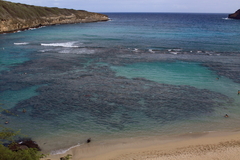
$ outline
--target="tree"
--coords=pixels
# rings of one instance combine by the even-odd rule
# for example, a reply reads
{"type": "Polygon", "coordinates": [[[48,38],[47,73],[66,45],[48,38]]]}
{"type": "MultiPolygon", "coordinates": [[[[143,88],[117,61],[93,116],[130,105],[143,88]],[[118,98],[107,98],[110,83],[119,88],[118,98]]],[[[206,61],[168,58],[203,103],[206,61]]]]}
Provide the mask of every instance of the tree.
{"type": "Polygon", "coordinates": [[[36,148],[21,147],[15,140],[15,137],[19,135],[20,135],[20,131],[14,131],[11,129],[1,127],[3,128],[0,132],[0,160],[39,160],[39,159],[44,157],[46,155],[44,155],[36,148]]]}
{"type": "MultiPolygon", "coordinates": [[[[19,131],[15,131],[12,129],[7,128],[1,125],[0,126],[0,160],[39,160],[39,159],[44,157],[45,155],[38,151],[40,150],[38,146],[33,148],[27,145],[22,145],[20,144],[16,141],[17,137],[22,136],[20,132],[20,129],[19,131]]],[[[0,106],[0,112],[3,111],[10,113],[8,110],[2,109],[0,106]]],[[[28,141],[30,141],[34,142],[30,139],[25,140],[28,141]]],[[[22,144],[24,143],[23,141],[22,144]]]]}

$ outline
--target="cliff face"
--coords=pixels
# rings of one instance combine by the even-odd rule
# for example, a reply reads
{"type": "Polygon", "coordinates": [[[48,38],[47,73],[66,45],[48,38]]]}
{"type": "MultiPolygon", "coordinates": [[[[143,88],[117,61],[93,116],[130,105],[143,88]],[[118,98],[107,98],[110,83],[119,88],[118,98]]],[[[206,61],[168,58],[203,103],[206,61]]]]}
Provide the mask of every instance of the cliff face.
{"type": "Polygon", "coordinates": [[[236,19],[240,19],[240,9],[238,10],[234,13],[233,14],[229,14],[228,18],[236,19]]]}
{"type": "Polygon", "coordinates": [[[17,3],[8,2],[0,0],[0,33],[12,32],[26,29],[36,27],[52,25],[58,24],[77,23],[95,22],[100,21],[106,21],[108,20],[108,16],[101,14],[89,12],[81,10],[63,9],[56,8],[40,7],[29,5],[28,5],[17,3]]]}

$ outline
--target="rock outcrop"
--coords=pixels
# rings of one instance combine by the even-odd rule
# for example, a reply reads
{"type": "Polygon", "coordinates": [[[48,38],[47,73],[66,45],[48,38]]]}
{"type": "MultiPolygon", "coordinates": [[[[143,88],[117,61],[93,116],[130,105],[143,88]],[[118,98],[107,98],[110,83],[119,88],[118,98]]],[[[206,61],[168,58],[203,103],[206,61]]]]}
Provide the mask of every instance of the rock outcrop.
{"type": "Polygon", "coordinates": [[[39,151],[41,150],[37,143],[30,138],[24,138],[26,139],[22,139],[17,142],[12,143],[8,146],[10,150],[14,151],[23,150],[30,148],[33,148],[39,151]]]}
{"type": "Polygon", "coordinates": [[[240,9],[238,10],[234,13],[233,14],[229,14],[228,18],[236,19],[240,19],[240,9]]]}
{"type": "Polygon", "coordinates": [[[0,0],[0,33],[14,32],[19,30],[23,30],[31,28],[36,28],[36,27],[52,25],[59,24],[78,23],[82,23],[102,21],[106,21],[108,20],[108,16],[101,14],[97,13],[89,12],[83,10],[63,9],[57,8],[41,7],[16,3],[9,2],[0,0]]]}

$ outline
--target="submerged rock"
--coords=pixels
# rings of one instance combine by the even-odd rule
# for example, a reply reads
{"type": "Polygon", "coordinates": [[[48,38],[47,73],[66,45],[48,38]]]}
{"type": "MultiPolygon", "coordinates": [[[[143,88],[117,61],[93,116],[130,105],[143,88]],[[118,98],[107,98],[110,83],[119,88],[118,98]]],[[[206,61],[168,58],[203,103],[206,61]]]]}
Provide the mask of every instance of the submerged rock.
{"type": "Polygon", "coordinates": [[[236,13],[230,14],[228,16],[228,18],[236,19],[240,19],[240,9],[235,12],[236,13]]]}

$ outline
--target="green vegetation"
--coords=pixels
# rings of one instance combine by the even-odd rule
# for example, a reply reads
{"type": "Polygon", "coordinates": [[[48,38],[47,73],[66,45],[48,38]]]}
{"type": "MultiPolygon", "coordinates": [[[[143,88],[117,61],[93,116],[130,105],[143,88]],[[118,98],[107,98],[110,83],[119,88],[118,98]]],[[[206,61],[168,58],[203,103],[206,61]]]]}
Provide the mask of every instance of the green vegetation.
{"type": "MultiPolygon", "coordinates": [[[[19,136],[23,137],[27,137],[20,133],[20,129],[19,131],[15,131],[12,129],[7,128],[1,125],[0,126],[0,160],[39,160],[39,159],[44,157],[46,155],[43,155],[40,151],[39,153],[39,148],[37,144],[34,144],[34,148],[25,145],[21,145],[16,142],[16,139],[20,137],[19,136]]],[[[13,115],[15,115],[14,114],[7,110],[0,107],[0,113],[4,113],[3,112],[13,115]]],[[[29,139],[27,140],[31,142],[31,139],[29,139]]],[[[0,105],[4,105],[2,104],[0,103],[0,105]]]]}
{"type": "Polygon", "coordinates": [[[42,17],[53,16],[57,16],[62,15],[69,16],[73,14],[81,14],[82,17],[85,17],[89,12],[81,10],[64,9],[56,8],[57,7],[52,8],[46,7],[42,7],[30,5],[22,4],[18,3],[14,3],[1,0],[0,1],[0,19],[4,20],[4,19],[8,18],[12,18],[12,17],[16,18],[27,19],[33,19],[42,17]]]}
{"type": "Polygon", "coordinates": [[[106,15],[96,13],[88,12],[83,10],[63,9],[58,8],[54,7],[53,8],[36,6],[17,3],[14,3],[6,1],[0,0],[0,34],[5,33],[16,32],[16,31],[28,29],[33,27],[50,26],[48,25],[63,24],[89,22],[103,21],[107,21],[108,19],[106,15]]]}
{"type": "Polygon", "coordinates": [[[1,154],[0,160],[38,160],[43,157],[42,156],[36,149],[31,148],[23,150],[15,151],[10,150],[9,148],[4,146],[0,144],[0,156],[1,154]]]}
{"type": "Polygon", "coordinates": [[[60,160],[69,160],[73,157],[71,156],[73,155],[69,154],[65,156],[60,158],[60,160]]]}
{"type": "Polygon", "coordinates": [[[39,152],[38,149],[34,148],[25,148],[23,149],[18,146],[18,145],[15,141],[16,137],[20,135],[20,131],[14,131],[14,130],[2,127],[2,129],[0,132],[0,160],[39,160],[39,159],[44,157],[44,155],[39,152]]]}
{"type": "Polygon", "coordinates": [[[7,142],[9,143],[10,141],[10,143],[14,142],[14,138],[21,133],[19,132],[21,131],[13,131],[12,129],[6,128],[1,126],[2,130],[1,128],[0,135],[0,144],[2,144],[7,142]]]}
{"type": "MultiPolygon", "coordinates": [[[[20,145],[16,142],[16,138],[19,136],[22,136],[20,132],[21,131],[15,131],[11,129],[0,126],[0,160],[39,160],[42,158],[46,157],[47,156],[43,154],[36,148],[29,148],[24,145],[26,147],[24,147],[20,145]]],[[[72,159],[72,155],[70,154],[60,158],[60,160],[68,160],[72,159]]]]}

